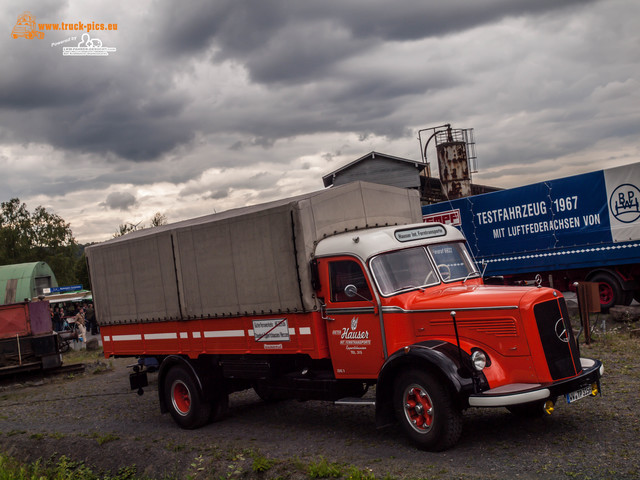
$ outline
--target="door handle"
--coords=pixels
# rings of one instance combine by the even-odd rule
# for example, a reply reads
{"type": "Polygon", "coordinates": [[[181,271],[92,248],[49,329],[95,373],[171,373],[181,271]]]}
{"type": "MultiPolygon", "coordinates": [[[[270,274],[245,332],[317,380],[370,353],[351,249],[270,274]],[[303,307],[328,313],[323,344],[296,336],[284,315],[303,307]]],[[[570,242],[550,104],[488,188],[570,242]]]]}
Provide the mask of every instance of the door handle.
{"type": "Polygon", "coordinates": [[[335,321],[335,318],[330,317],[326,315],[326,304],[322,304],[320,307],[321,318],[324,320],[331,321],[335,321]]]}

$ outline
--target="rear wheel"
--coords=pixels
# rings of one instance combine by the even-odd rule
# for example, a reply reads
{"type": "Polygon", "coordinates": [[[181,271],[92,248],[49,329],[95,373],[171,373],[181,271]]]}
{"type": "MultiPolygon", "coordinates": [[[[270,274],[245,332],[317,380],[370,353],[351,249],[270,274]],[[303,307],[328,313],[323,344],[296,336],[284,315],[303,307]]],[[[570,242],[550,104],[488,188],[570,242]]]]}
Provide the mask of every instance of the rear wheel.
{"type": "Polygon", "coordinates": [[[264,381],[255,381],[252,386],[255,392],[260,398],[263,402],[268,403],[273,403],[284,398],[280,395],[264,381]]]}
{"type": "Polygon", "coordinates": [[[600,301],[602,312],[606,313],[613,305],[629,305],[633,297],[633,292],[628,292],[623,289],[619,281],[614,275],[607,272],[599,272],[589,279],[591,281],[599,284],[599,289],[600,301]]]}
{"type": "Polygon", "coordinates": [[[201,427],[209,421],[212,410],[212,406],[210,402],[205,401],[201,392],[192,376],[183,366],[178,365],[171,368],[166,377],[164,383],[164,389],[165,401],[170,413],[174,420],[181,428],[188,429],[193,429],[201,427]]]}
{"type": "Polygon", "coordinates": [[[211,410],[209,417],[209,422],[217,421],[228,411],[229,397],[225,391],[216,398],[210,402],[211,410]]]}
{"type": "Polygon", "coordinates": [[[419,448],[434,451],[440,451],[450,448],[459,440],[462,430],[462,413],[453,403],[449,390],[430,373],[416,370],[409,370],[400,375],[395,384],[393,401],[397,419],[401,424],[404,431],[419,448]]]}

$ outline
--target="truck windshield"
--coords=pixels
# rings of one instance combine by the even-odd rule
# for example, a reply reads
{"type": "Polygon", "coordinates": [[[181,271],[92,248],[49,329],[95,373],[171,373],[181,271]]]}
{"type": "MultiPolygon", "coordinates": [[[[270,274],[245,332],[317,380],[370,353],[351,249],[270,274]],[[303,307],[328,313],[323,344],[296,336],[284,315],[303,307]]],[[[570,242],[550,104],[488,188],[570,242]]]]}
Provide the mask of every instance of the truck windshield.
{"type": "Polygon", "coordinates": [[[445,282],[454,281],[470,278],[479,275],[474,262],[471,261],[468,252],[462,243],[451,243],[449,244],[430,245],[428,249],[432,256],[437,266],[439,273],[445,282]]]}
{"type": "Polygon", "coordinates": [[[426,248],[422,246],[378,255],[371,260],[370,265],[373,275],[382,295],[386,296],[414,289],[438,284],[443,280],[447,282],[461,280],[479,275],[464,246],[460,243],[432,245],[426,248]]]}

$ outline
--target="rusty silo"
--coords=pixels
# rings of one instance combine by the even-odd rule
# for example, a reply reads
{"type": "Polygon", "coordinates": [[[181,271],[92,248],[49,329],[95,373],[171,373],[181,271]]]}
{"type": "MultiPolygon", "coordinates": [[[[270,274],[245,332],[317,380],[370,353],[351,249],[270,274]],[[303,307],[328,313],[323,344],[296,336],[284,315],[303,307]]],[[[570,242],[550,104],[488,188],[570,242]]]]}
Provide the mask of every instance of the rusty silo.
{"type": "Polygon", "coordinates": [[[469,161],[467,154],[467,134],[468,130],[452,129],[450,127],[443,131],[437,132],[435,138],[439,173],[444,195],[451,199],[466,197],[471,195],[471,179],[469,161]]]}

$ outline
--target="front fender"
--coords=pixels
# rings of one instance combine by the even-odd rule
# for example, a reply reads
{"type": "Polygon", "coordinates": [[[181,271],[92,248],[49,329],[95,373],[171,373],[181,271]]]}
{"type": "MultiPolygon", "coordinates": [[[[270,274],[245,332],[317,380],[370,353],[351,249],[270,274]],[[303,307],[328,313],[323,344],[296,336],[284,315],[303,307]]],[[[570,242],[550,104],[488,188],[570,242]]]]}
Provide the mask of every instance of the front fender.
{"type": "Polygon", "coordinates": [[[392,400],[395,380],[401,370],[412,369],[421,369],[428,370],[447,386],[458,408],[463,409],[468,407],[468,398],[474,391],[474,383],[478,387],[489,384],[483,374],[470,372],[470,355],[462,350],[460,354],[456,345],[443,341],[431,340],[411,345],[397,351],[390,356],[384,364],[378,377],[376,389],[376,422],[378,426],[385,426],[394,421],[393,404],[392,400]]]}

